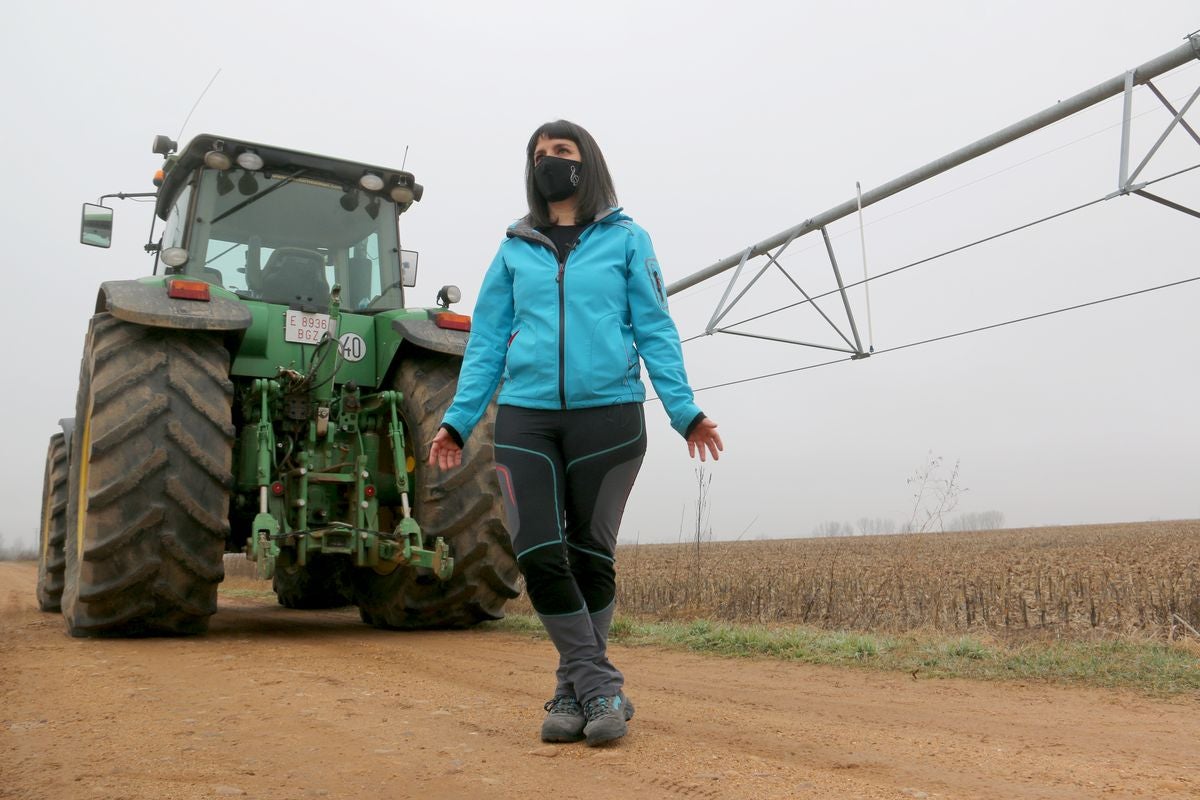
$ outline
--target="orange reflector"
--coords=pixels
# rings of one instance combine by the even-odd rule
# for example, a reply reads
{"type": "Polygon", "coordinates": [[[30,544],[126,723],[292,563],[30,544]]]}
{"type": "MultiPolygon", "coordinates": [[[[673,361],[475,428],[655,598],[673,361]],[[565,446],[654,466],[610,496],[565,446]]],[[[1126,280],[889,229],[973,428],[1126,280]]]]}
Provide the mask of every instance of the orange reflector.
{"type": "Polygon", "coordinates": [[[157,187],[162,185],[165,177],[164,171],[160,169],[156,171],[153,180],[153,185],[157,187]]]}
{"type": "Polygon", "coordinates": [[[440,328],[464,331],[471,331],[471,316],[458,314],[450,312],[442,312],[435,314],[434,319],[435,325],[440,328]]]}
{"type": "Polygon", "coordinates": [[[174,279],[167,282],[167,292],[169,297],[177,299],[184,299],[204,301],[210,301],[209,285],[206,281],[194,280],[174,279]]]}

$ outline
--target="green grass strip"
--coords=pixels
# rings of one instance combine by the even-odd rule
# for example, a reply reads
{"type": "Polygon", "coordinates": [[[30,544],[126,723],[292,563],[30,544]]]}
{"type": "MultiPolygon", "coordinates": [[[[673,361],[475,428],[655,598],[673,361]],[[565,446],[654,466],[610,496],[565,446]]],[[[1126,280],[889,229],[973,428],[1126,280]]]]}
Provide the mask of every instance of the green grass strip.
{"type": "MultiPolygon", "coordinates": [[[[1169,696],[1200,691],[1200,649],[1193,644],[1122,640],[1068,640],[1046,639],[1015,644],[969,636],[941,636],[934,634],[885,634],[818,630],[795,627],[778,628],[699,621],[683,622],[645,622],[619,616],[613,622],[609,640],[627,646],[653,646],[728,657],[764,657],[822,665],[849,666],[908,672],[918,678],[961,678],[1028,681],[1110,688],[1129,688],[1155,696],[1169,696]]],[[[483,629],[545,637],[544,630],[535,615],[509,614],[504,620],[483,625],[483,629]]]]}

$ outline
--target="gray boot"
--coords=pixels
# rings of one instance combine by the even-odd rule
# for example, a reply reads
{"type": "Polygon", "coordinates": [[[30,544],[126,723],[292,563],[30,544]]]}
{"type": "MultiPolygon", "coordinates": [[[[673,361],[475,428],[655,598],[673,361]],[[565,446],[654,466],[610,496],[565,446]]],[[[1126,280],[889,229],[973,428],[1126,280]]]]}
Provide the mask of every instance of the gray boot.
{"type": "Polygon", "coordinates": [[[590,747],[617,740],[627,734],[627,721],[632,718],[634,711],[632,703],[621,692],[614,696],[602,696],[593,698],[584,704],[584,714],[587,720],[583,732],[590,747]]]}
{"type": "Polygon", "coordinates": [[[565,695],[557,695],[543,706],[548,713],[542,724],[541,733],[541,741],[554,743],[578,741],[584,737],[585,716],[579,704],[573,696],[565,695]]]}

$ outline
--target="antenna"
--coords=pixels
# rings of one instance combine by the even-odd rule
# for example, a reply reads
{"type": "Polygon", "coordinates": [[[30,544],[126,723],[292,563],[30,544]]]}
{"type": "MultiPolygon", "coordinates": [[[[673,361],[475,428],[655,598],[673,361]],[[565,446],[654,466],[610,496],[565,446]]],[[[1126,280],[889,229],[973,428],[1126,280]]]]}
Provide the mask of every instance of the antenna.
{"type": "Polygon", "coordinates": [[[183,132],[192,115],[220,73],[222,68],[218,68],[208,83],[200,94],[185,118],[180,130],[179,134],[177,134],[176,141],[181,140],[183,132]]]}
{"type": "Polygon", "coordinates": [[[410,146],[406,145],[402,162],[401,170],[403,171],[405,168],[409,147],[410,146]]]}

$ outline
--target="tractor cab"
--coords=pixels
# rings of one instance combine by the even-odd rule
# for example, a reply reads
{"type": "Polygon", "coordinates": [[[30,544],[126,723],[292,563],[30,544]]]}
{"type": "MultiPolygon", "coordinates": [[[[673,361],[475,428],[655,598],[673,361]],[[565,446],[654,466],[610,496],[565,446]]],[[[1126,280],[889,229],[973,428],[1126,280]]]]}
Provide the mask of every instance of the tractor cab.
{"type": "Polygon", "coordinates": [[[169,154],[155,212],[166,222],[159,257],[168,269],[231,289],[241,297],[282,304],[319,307],[327,304],[331,285],[341,285],[343,308],[359,313],[404,308],[403,287],[416,285],[416,252],[400,250],[397,217],[421,197],[422,189],[410,173],[209,135],[196,136],[177,156],[169,154]]]}
{"type": "MultiPolygon", "coordinates": [[[[404,288],[416,285],[417,252],[401,250],[397,217],[422,197],[423,188],[409,172],[373,166],[261,144],[202,134],[176,154],[176,143],[163,136],[155,137],[154,151],[165,157],[155,211],[166,226],[156,250],[166,273],[191,277],[228,289],[242,298],[299,307],[327,307],[331,286],[340,285],[343,309],[365,314],[404,308],[404,288]]],[[[101,244],[95,230],[111,223],[111,212],[101,206],[85,207],[83,243],[101,244]]]]}

